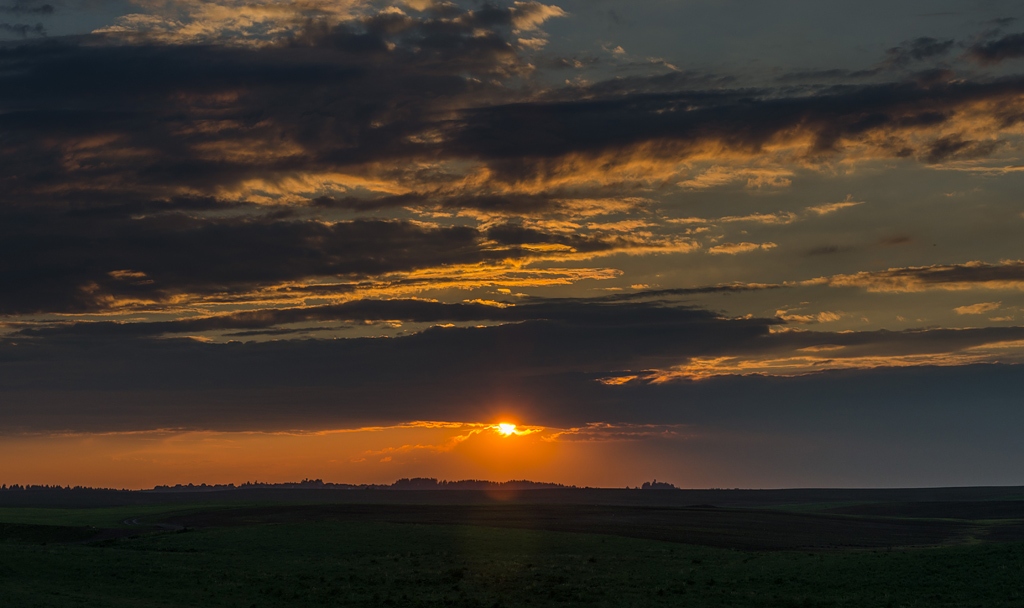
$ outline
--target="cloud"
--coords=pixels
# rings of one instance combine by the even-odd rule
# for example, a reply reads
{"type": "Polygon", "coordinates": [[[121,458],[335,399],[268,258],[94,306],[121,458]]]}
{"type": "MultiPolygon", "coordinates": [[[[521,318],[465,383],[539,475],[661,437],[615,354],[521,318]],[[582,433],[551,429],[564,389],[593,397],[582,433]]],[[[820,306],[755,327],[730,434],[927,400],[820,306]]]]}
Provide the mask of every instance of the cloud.
{"type": "Polygon", "coordinates": [[[816,314],[796,314],[793,310],[780,309],[776,311],[776,316],[786,322],[803,324],[818,323],[825,323],[837,321],[841,319],[844,314],[831,311],[823,311],[816,314]]]}
{"type": "MultiPolygon", "coordinates": [[[[863,158],[892,158],[913,156],[930,163],[981,156],[996,150],[994,141],[965,136],[969,131],[984,131],[989,138],[1001,132],[1002,110],[994,112],[989,102],[999,97],[1012,107],[1019,103],[1022,86],[1011,78],[983,83],[942,82],[925,85],[901,83],[844,87],[796,97],[777,96],[774,91],[692,91],[669,93],[636,93],[603,99],[508,104],[469,111],[452,136],[452,146],[458,150],[484,156],[503,179],[517,183],[569,170],[587,159],[602,166],[629,165],[642,156],[654,170],[658,163],[672,163],[676,171],[680,162],[748,161],[780,158],[812,159],[848,155],[863,158]]],[[[717,170],[691,184],[705,186],[732,182],[745,168],[732,173],[717,170]]]]}
{"type": "Polygon", "coordinates": [[[996,40],[973,45],[969,50],[969,55],[982,64],[996,64],[1009,59],[1024,57],[1024,32],[1005,36],[996,40]]]}
{"type": "Polygon", "coordinates": [[[954,47],[955,41],[951,39],[941,40],[929,37],[920,37],[913,40],[907,41],[896,47],[890,48],[886,53],[886,64],[902,67],[911,63],[945,55],[954,47]]]}
{"type": "Polygon", "coordinates": [[[95,32],[131,41],[159,42],[166,44],[214,44],[240,46],[267,46],[298,39],[307,42],[313,37],[324,35],[351,50],[385,50],[385,39],[394,36],[410,36],[431,46],[453,42],[446,36],[458,32],[475,32],[485,39],[484,32],[511,29],[512,33],[535,32],[548,19],[567,16],[562,9],[532,1],[514,3],[510,6],[485,4],[475,9],[464,9],[452,4],[431,3],[411,7],[421,15],[411,16],[397,6],[378,8],[360,0],[345,0],[330,2],[323,0],[238,2],[233,0],[214,2],[199,2],[191,0],[179,0],[167,3],[162,12],[129,14],[119,17],[116,22],[95,32]],[[419,23],[429,23],[429,32],[413,32],[419,23]],[[351,27],[362,24],[364,31],[351,27]]]}
{"type": "MultiPolygon", "coordinates": [[[[696,244],[681,238],[597,230],[582,235],[501,222],[484,229],[398,220],[364,219],[329,222],[277,214],[205,217],[181,213],[156,213],[130,218],[90,214],[25,212],[4,214],[0,252],[18,263],[0,270],[7,287],[0,297],[0,312],[8,314],[43,311],[79,312],[132,307],[178,304],[210,298],[243,298],[247,293],[287,286],[298,291],[299,283],[348,282],[387,277],[392,281],[434,269],[446,269],[448,278],[459,285],[459,268],[478,264],[476,280],[499,280],[516,260],[577,261],[619,253],[644,254],[695,250],[696,244]]],[[[542,271],[522,271],[522,276],[542,271]]]]}
{"type": "Polygon", "coordinates": [[[523,30],[535,30],[546,21],[552,18],[566,17],[567,13],[558,6],[541,4],[535,1],[525,1],[517,0],[510,10],[512,27],[523,30]]]}
{"type": "Polygon", "coordinates": [[[714,255],[722,254],[729,255],[734,255],[742,253],[747,253],[760,250],[769,250],[774,248],[778,245],[770,242],[760,243],[740,242],[742,243],[725,243],[708,248],[708,253],[714,255]]]}
{"type": "MultiPolygon", "coordinates": [[[[772,344],[746,353],[696,357],[683,364],[638,375],[636,381],[658,383],[705,379],[718,376],[766,375],[771,376],[797,376],[834,370],[912,367],[950,367],[986,363],[1024,363],[1024,328],[990,328],[968,329],[917,329],[901,331],[819,332],[785,330],[773,333],[772,344]]],[[[782,319],[800,323],[812,323],[817,317],[810,315],[788,315],[780,311],[782,319]]],[[[828,320],[836,313],[825,313],[828,320]]]]}
{"type": "Polygon", "coordinates": [[[369,10],[345,4],[185,4],[182,9],[212,11],[256,24],[265,23],[244,11],[257,11],[271,22],[286,14],[290,25],[247,36],[228,27],[225,40],[259,41],[237,45],[206,36],[206,26],[186,30],[200,37],[168,40],[140,29],[61,40],[48,47],[28,44],[5,56],[11,68],[0,75],[0,101],[7,110],[0,121],[10,135],[0,159],[13,169],[4,179],[5,199],[13,204],[107,206],[204,198],[225,206],[246,202],[369,212],[405,207],[490,210],[495,213],[569,213],[575,199],[593,199],[602,188],[636,198],[637,187],[680,183],[687,189],[739,181],[752,188],[783,186],[793,180],[792,162],[813,166],[828,159],[913,157],[937,165],[999,153],[999,134],[1012,128],[1012,113],[1024,90],[1019,80],[904,82],[808,90],[734,88],[689,74],[616,79],[587,85],[537,89],[528,81],[519,89],[508,86],[538,69],[521,52],[513,27],[540,27],[559,11],[533,2],[468,10],[434,5],[419,12],[369,10]],[[336,87],[345,87],[346,96],[332,95],[336,87]]]}
{"type": "Polygon", "coordinates": [[[953,310],[959,315],[973,315],[984,314],[999,309],[1001,305],[1001,302],[983,302],[970,305],[966,305],[957,307],[953,310]]]}
{"type": "Polygon", "coordinates": [[[358,299],[330,305],[262,309],[164,321],[125,322],[121,321],[95,321],[36,323],[13,332],[10,337],[36,338],[143,337],[176,334],[197,335],[217,331],[262,330],[298,324],[333,322],[357,325],[374,322],[395,321],[419,324],[444,324],[478,322],[520,323],[529,321],[598,323],[603,320],[613,323],[623,322],[632,315],[641,316],[654,324],[694,318],[710,318],[707,314],[678,304],[678,298],[698,294],[752,291],[774,287],[757,285],[720,285],[685,289],[651,290],[593,298],[519,298],[512,302],[481,300],[454,303],[417,299],[358,299]]]}
{"type": "Polygon", "coordinates": [[[739,181],[744,181],[747,188],[781,188],[790,186],[792,182],[793,171],[785,169],[733,168],[721,166],[714,166],[693,177],[679,182],[677,185],[686,189],[698,190],[727,185],[739,181]]]}
{"type": "Polygon", "coordinates": [[[13,4],[6,6],[0,6],[0,13],[5,13],[19,15],[30,15],[49,16],[56,12],[54,5],[47,3],[39,3],[32,0],[14,0],[13,4]]]}
{"type": "MultiPolygon", "coordinates": [[[[841,369],[861,370],[909,366],[959,365],[1020,359],[1024,327],[998,327],[978,329],[846,332],[772,331],[777,319],[725,319],[709,311],[653,302],[555,300],[502,308],[478,304],[447,305],[421,302],[367,302],[334,311],[336,315],[418,318],[498,317],[503,323],[478,327],[437,327],[402,337],[214,343],[130,335],[114,324],[83,325],[64,333],[28,333],[0,341],[0,389],[6,398],[0,421],[1,430],[134,430],[162,428],[233,430],[329,429],[426,419],[484,421],[512,413],[528,424],[574,427],[597,420],[628,422],[681,422],[678,416],[699,415],[671,396],[704,394],[715,402],[735,398],[736,382],[717,383],[710,392],[685,387],[695,379],[755,374],[791,376],[841,369]],[[680,389],[642,389],[649,385],[684,384],[680,389]]],[[[233,324],[253,321],[240,316],[230,320],[233,324]]]]}
{"type": "Polygon", "coordinates": [[[892,268],[881,271],[864,271],[853,274],[842,274],[810,280],[804,284],[826,284],[833,287],[859,287],[871,292],[919,292],[934,289],[953,291],[973,289],[1024,290],[1024,262],[1017,260],[1006,260],[996,264],[979,261],[972,261],[961,264],[892,268]]]}
{"type": "MultiPolygon", "coordinates": [[[[264,45],[294,35],[312,22],[332,25],[344,20],[370,16],[365,3],[354,0],[342,0],[335,2],[312,0],[294,2],[261,0],[242,2],[231,0],[204,2],[192,0],[173,0],[164,4],[162,11],[135,13],[119,16],[114,24],[98,29],[95,33],[113,36],[130,41],[160,42],[166,44],[215,44],[245,46],[264,45]]],[[[380,14],[392,14],[383,10],[380,14]]]]}
{"type": "Polygon", "coordinates": [[[1004,143],[997,140],[974,141],[964,139],[959,135],[941,137],[935,140],[929,145],[925,158],[926,162],[934,164],[952,160],[970,160],[989,156],[1004,143]]]}
{"type": "Polygon", "coordinates": [[[31,36],[38,36],[45,37],[47,34],[46,30],[42,23],[38,23],[33,25],[18,23],[13,24],[0,22],[0,32],[5,32],[15,34],[23,38],[31,36]]]}
{"type": "Polygon", "coordinates": [[[754,213],[746,215],[727,216],[715,218],[685,217],[681,218],[670,218],[663,221],[670,224],[689,225],[702,225],[740,223],[747,222],[766,225],[786,225],[812,217],[818,217],[830,214],[842,209],[864,204],[860,202],[853,202],[849,200],[840,202],[824,204],[805,208],[803,213],[782,211],[771,213],[754,213]]]}
{"type": "Polygon", "coordinates": [[[840,210],[864,204],[861,202],[856,202],[848,199],[847,200],[833,203],[829,203],[808,207],[805,210],[809,212],[821,216],[830,214],[840,210]]]}
{"type": "MultiPolygon", "coordinates": [[[[486,392],[512,390],[516,385],[554,391],[545,401],[570,388],[558,378],[618,369],[660,367],[687,357],[736,346],[768,335],[768,319],[723,319],[708,311],[652,302],[554,300],[501,308],[480,304],[445,304],[414,301],[354,303],[336,308],[252,314],[151,326],[108,323],[80,324],[66,330],[34,330],[0,343],[0,388],[7,404],[39,404],[50,391],[78,393],[80,405],[104,394],[112,408],[102,415],[90,405],[78,411],[85,416],[72,423],[68,418],[60,424],[139,425],[145,419],[159,427],[178,426],[188,417],[201,426],[229,424],[242,407],[252,414],[244,418],[283,421],[279,400],[290,393],[301,411],[302,426],[320,418],[325,425],[363,418],[411,419],[413,412],[431,412],[431,417],[448,420],[458,410],[461,419],[479,419],[468,408],[479,407],[486,392]],[[216,344],[186,339],[150,339],[154,331],[265,326],[281,322],[330,318],[500,319],[503,324],[480,327],[437,327],[403,337],[306,340],[216,344]],[[188,394],[186,410],[156,404],[177,395],[179,400],[188,394]],[[202,413],[216,394],[227,398],[224,407],[202,413]],[[348,404],[332,414],[324,409],[328,395],[331,402],[348,404]],[[252,390],[264,392],[258,403],[247,401],[252,390]],[[469,384],[454,379],[475,377],[469,384]]],[[[2,428],[12,428],[28,412],[19,406],[7,411],[2,428]]],[[[41,411],[62,405],[52,402],[41,411]]]]}
{"type": "MultiPolygon", "coordinates": [[[[762,319],[691,307],[688,297],[801,287],[759,280],[758,258],[705,258],[693,272],[672,260],[674,279],[632,272],[642,265],[630,256],[706,251],[718,256],[776,249],[803,252],[813,241],[778,247],[791,225],[861,204],[821,190],[788,209],[718,206],[732,185],[770,201],[805,176],[855,175],[858,163],[881,159],[977,171],[1007,156],[1018,143],[1024,78],[891,70],[884,84],[853,73],[834,74],[830,85],[750,85],[725,74],[667,71],[664,61],[650,60],[642,69],[619,57],[580,55],[568,62],[591,80],[552,80],[544,28],[565,11],[539,2],[458,4],[411,2],[385,9],[362,2],[238,2],[150,4],[91,35],[14,42],[0,47],[0,165],[0,314],[5,315],[0,350],[2,428],[90,427],[334,425],[375,418],[476,420],[513,402],[535,414],[579,425],[632,416],[626,396],[644,385],[644,416],[681,409],[676,397],[705,389],[651,387],[654,378],[681,385],[696,377],[757,373],[781,375],[827,369],[1015,360],[1016,327],[978,333],[780,331],[800,322],[819,330],[843,316],[834,306],[759,306],[781,318],[762,319]],[[599,298],[530,298],[522,287],[590,289],[668,282],[683,276],[712,277],[678,289],[622,291],[599,298]],[[718,217],[674,219],[676,198],[707,205],[684,208],[718,217]],[[754,262],[738,283],[717,269],[754,262]],[[727,224],[727,237],[685,232],[727,224]]],[[[1006,260],[823,275],[805,285],[851,286],[874,291],[1021,287],[1024,263],[1006,260]]],[[[910,65],[947,56],[948,40],[920,38],[890,51],[891,62],[910,65]]],[[[828,244],[809,251],[822,255],[843,250],[828,244]]]]}

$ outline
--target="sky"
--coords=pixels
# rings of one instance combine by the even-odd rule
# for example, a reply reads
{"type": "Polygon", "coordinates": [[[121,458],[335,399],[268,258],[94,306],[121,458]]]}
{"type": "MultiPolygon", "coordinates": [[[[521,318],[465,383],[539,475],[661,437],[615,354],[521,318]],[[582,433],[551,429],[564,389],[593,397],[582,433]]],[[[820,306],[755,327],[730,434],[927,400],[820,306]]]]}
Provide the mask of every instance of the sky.
{"type": "Polygon", "coordinates": [[[654,478],[684,487],[851,487],[1024,485],[1024,238],[1024,7],[1017,1],[587,0],[497,2],[410,0],[0,0],[0,482],[142,488],[159,484],[277,482],[314,478],[346,483],[389,483],[400,477],[520,479],[606,487],[635,486],[654,478]]]}

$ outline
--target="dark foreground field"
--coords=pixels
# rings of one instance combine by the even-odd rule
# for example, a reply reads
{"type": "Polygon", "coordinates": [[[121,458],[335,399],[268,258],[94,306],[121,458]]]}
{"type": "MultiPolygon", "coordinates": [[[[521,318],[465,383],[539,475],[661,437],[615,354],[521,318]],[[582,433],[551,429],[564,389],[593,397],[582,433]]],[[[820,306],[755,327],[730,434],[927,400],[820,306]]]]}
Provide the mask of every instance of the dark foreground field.
{"type": "Polygon", "coordinates": [[[679,494],[563,492],[556,501],[551,494],[488,495],[478,492],[438,496],[401,493],[334,497],[291,493],[280,499],[229,494],[141,501],[135,495],[102,507],[75,507],[65,495],[12,500],[19,505],[0,508],[0,606],[850,606],[1024,606],[1024,503],[1017,488],[940,493],[820,493],[764,494],[761,500],[735,494],[700,495],[710,502],[684,505],[679,494]]]}

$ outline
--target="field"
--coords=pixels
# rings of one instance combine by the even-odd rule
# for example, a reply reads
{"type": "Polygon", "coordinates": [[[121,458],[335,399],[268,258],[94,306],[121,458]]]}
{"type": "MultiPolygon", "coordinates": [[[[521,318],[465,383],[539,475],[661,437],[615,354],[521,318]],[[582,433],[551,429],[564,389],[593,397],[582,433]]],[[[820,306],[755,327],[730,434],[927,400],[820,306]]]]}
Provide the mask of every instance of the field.
{"type": "Polygon", "coordinates": [[[1005,492],[993,495],[965,492],[944,500],[878,500],[878,495],[843,496],[817,494],[786,500],[764,494],[762,503],[743,497],[743,506],[716,506],[738,499],[728,492],[698,506],[672,504],[695,496],[655,493],[576,493],[497,496],[475,493],[416,496],[414,492],[385,495],[305,495],[294,491],[284,496],[211,495],[145,499],[153,503],[76,507],[41,495],[30,505],[0,507],[0,601],[0,606],[745,606],[1024,606],[1024,502],[1005,492]]]}

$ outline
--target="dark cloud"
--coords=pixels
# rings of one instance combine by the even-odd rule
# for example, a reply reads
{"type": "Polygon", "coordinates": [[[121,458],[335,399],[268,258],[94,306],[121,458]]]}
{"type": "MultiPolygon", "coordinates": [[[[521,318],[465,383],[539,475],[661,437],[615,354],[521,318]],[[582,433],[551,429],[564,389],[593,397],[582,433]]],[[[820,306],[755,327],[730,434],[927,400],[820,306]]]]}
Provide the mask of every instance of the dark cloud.
{"type": "MultiPolygon", "coordinates": [[[[333,311],[337,317],[496,318],[511,322],[489,327],[435,328],[404,337],[207,344],[189,340],[118,336],[114,325],[99,323],[92,332],[10,337],[0,345],[0,387],[5,397],[0,426],[4,430],[122,430],[166,427],[257,429],[312,428],[421,419],[481,420],[511,409],[533,423],[575,425],[598,420],[644,422],[705,422],[723,415],[711,406],[737,397],[737,387],[776,385],[778,393],[745,393],[748,405],[728,407],[745,410],[787,400],[789,387],[824,385],[837,378],[862,378],[859,393],[884,390],[884,385],[871,384],[871,373],[826,374],[822,380],[756,380],[729,378],[650,385],[639,381],[615,387],[596,382],[599,378],[682,364],[694,357],[748,356],[798,353],[810,346],[843,346],[842,357],[954,352],[980,345],[1024,338],[1024,328],[853,332],[769,332],[774,319],[724,319],[706,310],[646,303],[599,304],[594,302],[546,301],[520,307],[487,310],[477,305],[401,301],[356,303],[333,311]]],[[[825,407],[816,416],[844,416],[821,391],[818,402],[795,400],[791,407],[825,407]]],[[[249,320],[235,316],[236,327],[244,327],[249,320]]]]}
{"type": "MultiPolygon", "coordinates": [[[[556,159],[570,154],[615,155],[641,144],[651,144],[655,155],[676,158],[697,154],[712,142],[745,154],[759,154],[765,145],[783,135],[801,131],[813,136],[812,154],[829,154],[872,134],[889,133],[888,154],[895,156],[918,155],[930,160],[946,153],[940,142],[918,151],[899,136],[949,123],[960,107],[980,101],[1018,96],[1024,89],[1024,81],[1015,78],[982,83],[948,82],[925,85],[906,83],[834,87],[809,95],[780,98],[765,90],[633,94],[602,99],[569,101],[558,103],[523,103],[470,110],[453,133],[452,147],[463,154],[487,159],[510,180],[532,178],[561,170],[556,159]]],[[[983,153],[982,144],[975,144],[970,153],[983,153]]]]}
{"type": "MultiPolygon", "coordinates": [[[[514,224],[500,224],[484,230],[463,226],[436,227],[409,221],[365,219],[328,223],[273,214],[230,217],[198,217],[178,212],[128,217],[69,213],[26,212],[5,214],[0,229],[0,279],[6,286],[0,297],[0,313],[9,314],[44,311],[63,312],[102,310],[123,299],[165,301],[177,295],[227,294],[313,277],[343,277],[351,281],[382,274],[451,265],[501,261],[534,256],[531,246],[554,245],[570,252],[595,253],[646,246],[644,239],[551,233],[514,224]]],[[[204,210],[210,201],[190,198],[184,203],[204,210]]]]}
{"type": "Polygon", "coordinates": [[[715,285],[681,288],[672,288],[613,293],[602,297],[594,298],[582,298],[575,300],[582,302],[618,302],[638,300],[664,301],[673,298],[703,294],[718,293],[726,294],[753,291],[780,289],[783,285],[762,283],[732,283],[715,285]]]}
{"type": "Polygon", "coordinates": [[[596,57],[588,55],[578,55],[570,57],[553,56],[543,56],[538,59],[538,63],[544,67],[554,69],[578,69],[586,67],[593,67],[601,64],[601,60],[596,57]]]}
{"type": "MultiPolygon", "coordinates": [[[[312,24],[287,41],[254,48],[191,44],[165,45],[142,40],[96,36],[0,48],[0,100],[6,111],[0,118],[6,137],[0,156],[10,170],[0,179],[6,201],[21,204],[91,200],[125,204],[128,199],[172,199],[184,190],[209,195],[256,178],[273,182],[301,172],[364,171],[369,162],[395,167],[381,179],[443,181],[454,176],[398,173],[402,161],[478,160],[491,164],[504,178],[556,176],[561,169],[553,163],[566,154],[610,155],[643,144],[664,158],[684,158],[713,143],[746,154],[758,154],[767,143],[798,131],[813,136],[813,154],[835,153],[845,142],[886,132],[890,156],[915,155],[930,163],[958,154],[972,158],[991,152],[990,143],[941,141],[916,150],[899,135],[946,124],[963,105],[1017,95],[1024,89],[1019,79],[984,82],[951,81],[948,73],[930,73],[928,80],[795,91],[728,89],[730,78],[693,72],[627,77],[548,91],[540,102],[529,84],[514,91],[503,84],[523,75],[529,64],[517,54],[510,25],[524,8],[487,7],[474,12],[447,7],[452,16],[382,14],[333,26],[312,24]],[[242,149],[265,150],[265,154],[240,154],[242,149]],[[512,99],[522,103],[494,105],[512,99]]],[[[440,204],[530,212],[547,204],[541,197],[449,194],[440,204]]],[[[366,210],[383,208],[426,196],[417,193],[380,198],[311,194],[323,204],[366,210]]],[[[917,40],[904,49],[910,57],[926,55],[946,42],[917,40]]]]}
{"type": "MultiPolygon", "coordinates": [[[[686,74],[617,80],[552,92],[547,101],[494,104],[507,90],[491,81],[522,69],[511,43],[512,8],[461,12],[449,6],[450,17],[384,14],[331,27],[311,25],[293,39],[257,48],[137,43],[94,36],[0,47],[0,128],[4,129],[0,199],[3,211],[0,313],[91,311],[128,299],[163,301],[182,294],[230,294],[283,282],[330,276],[357,282],[377,274],[440,266],[528,258],[536,247],[556,245],[584,255],[642,248],[650,244],[640,236],[553,232],[513,221],[476,228],[366,219],[324,223],[314,214],[324,211],[373,213],[401,207],[472,209],[504,215],[570,214],[580,192],[567,188],[519,194],[485,186],[464,192],[441,187],[458,177],[434,168],[410,175],[395,173],[415,162],[482,160],[500,180],[560,178],[565,155],[614,156],[641,145],[655,159],[680,160],[710,145],[755,155],[767,144],[801,131],[812,135],[812,154],[829,155],[861,137],[883,142],[885,155],[916,155],[931,163],[982,157],[999,144],[946,135],[915,149],[898,135],[948,124],[962,106],[1018,96],[1024,91],[1024,80],[1013,78],[983,82],[943,81],[840,86],[787,95],[770,89],[686,89],[701,78],[686,74]],[[301,172],[367,171],[368,162],[382,166],[380,178],[423,187],[403,194],[309,194],[309,205],[261,207],[247,201],[248,191],[229,194],[247,180],[263,180],[266,189],[301,172]]],[[[1008,125],[1019,119],[1011,103],[1000,118],[1008,125]]]]}
{"type": "Polygon", "coordinates": [[[853,70],[835,69],[811,70],[803,70],[786,73],[776,78],[777,82],[785,84],[790,83],[813,82],[843,82],[852,79],[861,79],[875,76],[881,73],[882,69],[874,68],[866,70],[853,70]]]}
{"type": "Polygon", "coordinates": [[[918,354],[930,354],[955,352],[987,344],[1024,338],[1024,327],[986,327],[965,329],[946,329],[936,328],[895,331],[884,330],[853,332],[784,332],[773,338],[774,342],[767,350],[777,350],[781,352],[826,346],[843,346],[842,352],[827,352],[826,358],[838,360],[867,356],[891,357],[918,354]]]}
{"type": "Polygon", "coordinates": [[[677,302],[679,297],[710,293],[725,293],[777,287],[763,286],[723,285],[684,289],[654,290],[592,298],[565,298],[557,299],[525,298],[517,302],[498,305],[475,302],[451,303],[406,299],[365,299],[330,305],[271,309],[240,312],[199,318],[149,322],[83,322],[46,325],[41,323],[20,330],[11,336],[28,338],[109,337],[141,337],[168,334],[196,334],[213,331],[234,330],[257,330],[264,333],[237,333],[232,335],[270,335],[262,330],[280,325],[331,321],[356,324],[381,321],[398,321],[414,323],[453,323],[488,321],[510,323],[529,321],[549,321],[599,324],[603,322],[632,325],[686,322],[696,319],[707,321],[717,318],[707,311],[696,311],[677,302]]]}
{"type": "Polygon", "coordinates": [[[950,160],[969,160],[989,156],[1004,143],[990,140],[982,141],[965,140],[959,136],[938,137],[928,148],[925,160],[929,163],[938,163],[950,160]]]}
{"type": "Polygon", "coordinates": [[[4,6],[0,4],[0,14],[4,13],[20,15],[51,15],[55,12],[55,8],[52,4],[44,3],[39,3],[32,0],[16,0],[13,4],[4,6]]]}
{"type": "Polygon", "coordinates": [[[414,18],[388,13],[333,26],[312,25],[291,40],[254,49],[195,44],[167,45],[94,36],[0,49],[0,101],[6,109],[1,124],[8,134],[3,161],[16,169],[4,177],[8,200],[29,200],[40,184],[60,182],[71,192],[101,190],[109,194],[167,194],[166,189],[190,188],[206,192],[255,176],[279,176],[300,171],[320,171],[389,158],[436,154],[434,146],[412,142],[440,118],[434,113],[458,99],[483,101],[500,88],[491,81],[517,73],[523,66],[510,40],[512,8],[461,12],[453,18],[414,18]],[[297,149],[293,155],[234,155],[228,149],[237,142],[270,150],[285,142],[297,149]],[[86,143],[80,162],[67,164],[69,149],[78,149],[86,143]],[[137,152],[113,165],[107,155],[125,150],[137,152]],[[218,125],[212,132],[203,125],[218,125]]]}
{"type": "Polygon", "coordinates": [[[5,32],[17,35],[23,38],[31,36],[40,36],[45,37],[47,33],[45,28],[41,22],[34,25],[18,23],[13,24],[0,22],[0,32],[5,32]]]}
{"type": "MultiPolygon", "coordinates": [[[[164,40],[145,33],[91,35],[0,44],[0,314],[107,312],[125,302],[172,303],[193,296],[227,301],[253,290],[285,285],[290,297],[350,294],[378,276],[426,269],[537,259],[539,251],[592,255],[646,250],[654,239],[641,231],[559,230],[512,216],[567,215],[589,196],[619,197],[617,189],[573,185],[566,158],[614,180],[617,159],[676,163],[717,151],[732,159],[810,140],[802,162],[838,155],[851,143],[878,146],[877,154],[934,163],[984,157],[1000,144],[953,134],[958,112],[986,108],[1005,127],[1019,122],[1024,78],[961,80],[941,69],[899,74],[895,82],[864,84],[881,70],[827,71],[792,78],[793,87],[742,88],[733,77],[686,71],[544,88],[531,78],[535,64],[521,56],[516,31],[524,20],[540,19],[540,4],[520,3],[469,10],[441,3],[411,16],[391,11],[334,24],[313,20],[291,37],[248,47],[164,40]],[[479,227],[376,217],[403,208],[482,211],[489,219],[479,227]],[[341,172],[381,184],[325,187],[315,176],[341,172]],[[519,179],[532,185],[527,192],[504,186],[519,179]],[[847,85],[802,86],[815,78],[847,85]],[[305,285],[318,277],[338,285],[305,285]],[[290,183],[308,174],[312,185],[290,183]]],[[[0,429],[119,429],[170,426],[271,429],[431,418],[477,420],[509,399],[542,422],[577,423],[593,420],[695,420],[717,416],[698,400],[725,405],[728,396],[751,400],[729,411],[753,411],[772,387],[813,386],[817,404],[830,395],[824,380],[726,379],[610,387],[597,379],[683,364],[697,357],[783,356],[820,345],[842,346],[842,357],[945,353],[1024,336],[1019,328],[901,332],[772,332],[779,319],[734,319],[680,304],[689,295],[771,289],[779,285],[739,284],[610,294],[601,298],[515,299],[516,306],[377,299],[131,323],[38,321],[18,326],[0,342],[0,429]],[[392,320],[418,324],[491,324],[487,327],[432,328],[399,337],[205,344],[179,336],[272,337],[392,320]]],[[[888,287],[1024,281],[1019,263],[897,269],[845,277],[843,284],[888,287]]],[[[946,56],[954,44],[948,40],[919,37],[889,51],[892,65],[911,66],[946,56]]],[[[971,50],[990,63],[1013,56],[1012,36],[971,50]]],[[[7,12],[46,15],[46,5],[18,3],[7,12]]],[[[577,60],[539,57],[536,66],[577,65],[577,60]]],[[[807,255],[836,254],[841,248],[823,245],[807,255]]],[[[829,375],[853,386],[861,375],[829,375]]]]}
{"type": "MultiPolygon", "coordinates": [[[[768,335],[769,320],[751,319],[727,320],[707,311],[642,303],[613,305],[572,302],[546,302],[505,309],[401,301],[358,303],[332,311],[339,315],[430,318],[497,318],[526,320],[488,327],[430,329],[407,337],[287,341],[239,344],[203,344],[189,340],[118,338],[114,326],[98,323],[91,332],[53,336],[21,336],[0,346],[0,389],[11,398],[4,403],[29,403],[49,391],[78,391],[85,400],[98,393],[128,391],[159,399],[158,393],[193,394],[208,405],[214,395],[238,415],[237,391],[266,390],[270,395],[297,388],[300,393],[333,394],[344,407],[324,411],[322,398],[313,399],[303,416],[315,414],[337,422],[360,419],[376,409],[381,419],[414,414],[417,419],[453,414],[450,410],[431,408],[457,395],[461,407],[495,387],[513,387],[520,383],[548,382],[561,375],[667,364],[689,357],[735,348],[768,335]],[[395,404],[390,412],[380,409],[386,401],[395,404]],[[429,403],[412,396],[422,391],[429,403]]],[[[207,417],[198,411],[178,411],[180,423],[225,424],[224,411],[201,423],[193,416],[207,417]]],[[[115,398],[107,403],[116,411],[136,419],[134,407],[115,398]]],[[[251,420],[280,418],[274,409],[251,411],[251,420]]],[[[163,424],[173,411],[149,412],[163,424]]],[[[108,416],[108,423],[119,424],[125,421],[119,414],[108,416]]],[[[0,425],[10,428],[12,416],[0,425]]]]}
{"type": "MultiPolygon", "coordinates": [[[[1019,463],[1024,456],[1018,434],[1024,420],[1017,393],[1024,378],[1024,365],[980,365],[959,367],[847,370],[790,378],[756,376],[712,378],[699,382],[605,386],[586,374],[535,375],[504,384],[485,377],[459,383],[434,378],[405,391],[403,381],[372,386],[235,386],[228,390],[196,389],[191,382],[172,390],[145,390],[137,384],[120,390],[72,390],[8,391],[0,416],[1,432],[63,430],[125,430],[169,428],[239,430],[326,429],[423,419],[427,414],[451,421],[491,421],[513,416],[523,424],[570,427],[593,421],[681,426],[668,442],[649,437],[643,444],[664,458],[691,463],[705,473],[704,486],[733,478],[740,487],[889,486],[1020,484],[1019,463]]],[[[323,350],[315,365],[344,382],[361,372],[323,350]]],[[[207,364],[229,363],[225,370],[233,374],[253,360],[246,352],[225,350],[223,358],[200,357],[207,364]]],[[[139,351],[153,366],[161,363],[154,354],[139,351]]],[[[122,367],[125,374],[139,371],[139,365],[122,367]]],[[[301,371],[300,365],[286,365],[287,371],[301,371]]],[[[176,366],[168,373],[193,372],[176,366]]],[[[172,360],[189,354],[181,350],[172,360]]]]}
{"type": "Polygon", "coordinates": [[[1005,36],[996,40],[973,45],[969,50],[969,54],[982,64],[995,64],[1010,59],[1024,57],[1024,32],[1005,36]]]}
{"type": "Polygon", "coordinates": [[[993,24],[1002,27],[1009,25],[1017,21],[1017,18],[1013,17],[1003,17],[1001,18],[994,19],[990,22],[993,24]]]}
{"type": "Polygon", "coordinates": [[[480,246],[481,236],[472,228],[429,228],[398,221],[364,220],[327,225],[313,221],[277,221],[258,217],[205,221],[178,214],[149,218],[103,222],[30,214],[5,218],[1,248],[4,260],[0,269],[6,287],[0,301],[0,310],[8,314],[20,312],[97,310],[106,307],[111,299],[125,298],[163,300],[181,293],[228,293],[264,284],[313,276],[358,276],[444,264],[497,259],[515,251],[496,251],[493,256],[480,246]]]}
{"type": "Polygon", "coordinates": [[[957,44],[951,39],[941,40],[929,37],[921,37],[913,40],[903,42],[901,45],[888,49],[886,53],[886,63],[901,67],[912,63],[946,55],[957,44]]]}
{"type": "Polygon", "coordinates": [[[412,193],[372,197],[342,196],[323,196],[312,199],[311,204],[315,207],[329,209],[339,209],[360,212],[369,212],[402,207],[435,208],[446,210],[474,209],[489,212],[513,215],[549,214],[571,212],[574,202],[571,193],[560,193],[556,191],[537,194],[517,193],[513,192],[497,194],[474,193],[456,194],[442,192],[412,193]]]}
{"type": "Polygon", "coordinates": [[[977,261],[960,264],[943,264],[889,269],[878,271],[867,271],[846,275],[837,275],[829,279],[831,286],[856,286],[881,291],[916,291],[931,288],[970,286],[1004,288],[1018,288],[1024,284],[1024,262],[1013,260],[1008,260],[995,264],[977,261]]]}

